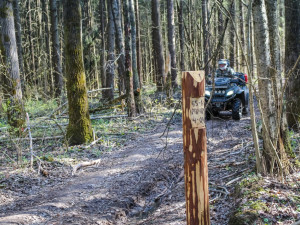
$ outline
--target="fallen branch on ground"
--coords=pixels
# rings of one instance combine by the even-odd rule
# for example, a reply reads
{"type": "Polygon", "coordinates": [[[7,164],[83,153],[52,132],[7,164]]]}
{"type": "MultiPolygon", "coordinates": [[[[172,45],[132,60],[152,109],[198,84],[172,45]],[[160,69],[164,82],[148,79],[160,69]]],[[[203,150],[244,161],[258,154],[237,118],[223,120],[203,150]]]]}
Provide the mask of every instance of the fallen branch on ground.
{"type": "Polygon", "coordinates": [[[100,163],[101,161],[101,159],[99,159],[89,162],[83,162],[78,164],[73,167],[73,170],[72,175],[75,175],[77,171],[78,170],[83,167],[85,167],[95,165],[100,163]]]}

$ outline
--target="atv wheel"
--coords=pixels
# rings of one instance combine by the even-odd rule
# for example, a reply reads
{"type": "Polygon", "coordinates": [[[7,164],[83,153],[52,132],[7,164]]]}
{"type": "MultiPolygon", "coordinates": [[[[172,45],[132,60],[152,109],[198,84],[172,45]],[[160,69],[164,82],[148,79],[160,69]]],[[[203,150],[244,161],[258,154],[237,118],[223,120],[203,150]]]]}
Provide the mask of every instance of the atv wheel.
{"type": "Polygon", "coordinates": [[[219,117],[219,112],[214,110],[212,111],[213,117],[219,117]]]}
{"type": "Polygon", "coordinates": [[[243,115],[247,115],[249,111],[248,108],[249,107],[244,107],[242,113],[243,115]]]}
{"type": "Polygon", "coordinates": [[[240,99],[238,98],[237,98],[233,101],[232,110],[232,118],[235,120],[240,120],[242,117],[242,104],[240,99]]]}
{"type": "Polygon", "coordinates": [[[211,112],[208,110],[206,110],[205,115],[206,120],[210,120],[211,118],[211,112]]]}

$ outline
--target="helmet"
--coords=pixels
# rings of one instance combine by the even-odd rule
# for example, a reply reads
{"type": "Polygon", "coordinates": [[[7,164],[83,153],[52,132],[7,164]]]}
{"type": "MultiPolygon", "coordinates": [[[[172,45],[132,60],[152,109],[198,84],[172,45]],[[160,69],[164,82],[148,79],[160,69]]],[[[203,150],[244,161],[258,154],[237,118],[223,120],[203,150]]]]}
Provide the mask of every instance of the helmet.
{"type": "Polygon", "coordinates": [[[220,59],[218,62],[219,69],[222,70],[226,70],[229,66],[229,61],[226,59],[220,59]]]}

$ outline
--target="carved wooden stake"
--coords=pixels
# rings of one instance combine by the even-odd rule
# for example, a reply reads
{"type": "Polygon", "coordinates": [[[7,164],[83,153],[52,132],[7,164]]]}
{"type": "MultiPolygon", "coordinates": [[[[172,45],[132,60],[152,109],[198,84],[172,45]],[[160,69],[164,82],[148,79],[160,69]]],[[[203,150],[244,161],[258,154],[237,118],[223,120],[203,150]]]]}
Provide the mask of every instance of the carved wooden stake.
{"type": "Polygon", "coordinates": [[[183,72],[182,76],[182,80],[183,126],[184,161],[185,181],[186,205],[187,225],[210,225],[209,211],[208,178],[207,156],[206,139],[205,116],[204,103],[205,105],[205,86],[204,71],[192,71],[188,72],[183,72]]]}

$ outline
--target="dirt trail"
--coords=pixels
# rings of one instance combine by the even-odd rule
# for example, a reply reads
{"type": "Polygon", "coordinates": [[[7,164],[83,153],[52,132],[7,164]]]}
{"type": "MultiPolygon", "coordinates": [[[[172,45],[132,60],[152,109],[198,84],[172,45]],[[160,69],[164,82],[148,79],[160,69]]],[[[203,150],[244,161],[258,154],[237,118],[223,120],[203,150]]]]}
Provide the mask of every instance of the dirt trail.
{"type": "MultiPolygon", "coordinates": [[[[182,129],[181,120],[177,119],[171,126],[168,136],[168,144],[165,150],[166,138],[159,138],[167,123],[158,124],[156,129],[149,133],[145,133],[131,139],[124,148],[103,154],[99,165],[83,168],[73,177],[64,179],[61,183],[53,187],[51,185],[39,186],[30,192],[20,195],[16,192],[14,198],[10,199],[2,193],[0,207],[0,224],[157,224],[174,225],[185,224],[185,209],[184,182],[182,177],[183,165],[182,138],[182,129]]],[[[241,179],[242,172],[250,170],[249,163],[254,163],[250,156],[253,152],[251,141],[250,120],[248,116],[239,121],[235,121],[223,115],[220,119],[214,119],[207,122],[209,173],[211,209],[211,216],[212,224],[227,224],[229,214],[233,204],[231,197],[234,185],[241,179]]]]}

